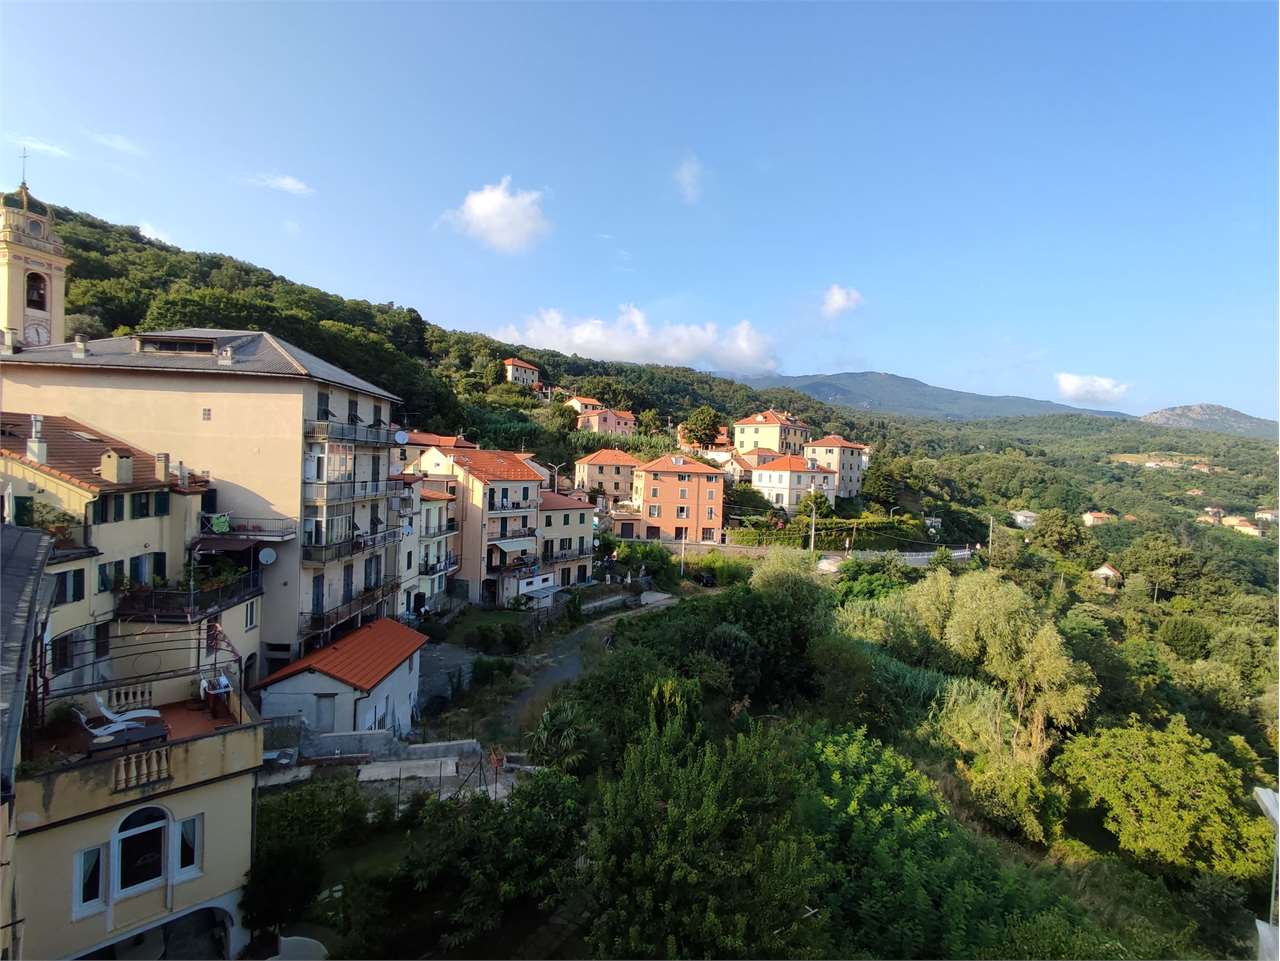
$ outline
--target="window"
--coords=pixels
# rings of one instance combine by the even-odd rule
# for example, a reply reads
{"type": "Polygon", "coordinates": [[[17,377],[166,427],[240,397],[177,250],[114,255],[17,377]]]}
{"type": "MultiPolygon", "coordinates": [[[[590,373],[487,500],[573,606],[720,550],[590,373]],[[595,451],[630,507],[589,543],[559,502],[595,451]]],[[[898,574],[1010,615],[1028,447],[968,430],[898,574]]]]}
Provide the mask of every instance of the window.
{"type": "Polygon", "coordinates": [[[134,493],[131,497],[131,517],[135,519],[146,518],[150,516],[150,495],[146,492],[134,493]]]}
{"type": "Polygon", "coordinates": [[[578,523],[580,524],[585,524],[585,512],[579,512],[578,523]]]}
{"type": "Polygon", "coordinates": [[[690,475],[686,473],[677,474],[677,481],[682,483],[686,483],[690,480],[690,475]]]}
{"type": "Polygon", "coordinates": [[[398,459],[403,462],[407,460],[407,450],[404,448],[400,448],[398,451],[398,459]]]}
{"type": "Polygon", "coordinates": [[[327,420],[330,416],[330,399],[328,391],[319,391],[317,394],[317,420],[327,420]]]}
{"type": "Polygon", "coordinates": [[[707,478],[707,482],[710,484],[715,484],[719,479],[717,475],[709,475],[707,478]]]}
{"type": "Polygon", "coordinates": [[[168,516],[170,503],[170,495],[168,491],[159,491],[152,494],[152,512],[154,516],[159,517],[168,516]]]}
{"type": "Polygon", "coordinates": [[[553,527],[553,515],[549,514],[545,516],[545,527],[553,527]]]}
{"type": "Polygon", "coordinates": [[[47,281],[42,274],[32,272],[27,274],[26,283],[26,303],[28,308],[43,311],[47,311],[47,281]]]}
{"type": "Polygon", "coordinates": [[[660,507],[657,505],[650,505],[648,508],[648,516],[652,518],[656,518],[660,516],[660,507]]]}
{"type": "Polygon", "coordinates": [[[714,532],[713,528],[702,528],[702,541],[710,541],[714,540],[714,532]]]}
{"type": "Polygon", "coordinates": [[[202,421],[211,421],[211,415],[212,413],[210,408],[202,408],[202,421]]]}
{"type": "Polygon", "coordinates": [[[688,508],[684,505],[679,505],[677,508],[677,512],[676,517],[679,519],[684,519],[688,518],[688,508]]]}
{"type": "Polygon", "coordinates": [[[413,554],[411,550],[406,553],[406,571],[412,570],[413,566],[413,554]]]}
{"type": "Polygon", "coordinates": [[[568,512],[563,515],[563,526],[569,526],[571,522],[571,516],[568,512]]]}
{"type": "Polygon", "coordinates": [[[651,488],[650,496],[656,499],[659,495],[659,491],[656,486],[651,488]]]}
{"type": "Polygon", "coordinates": [[[80,601],[84,598],[84,568],[79,568],[74,570],[61,572],[55,575],[55,590],[53,602],[54,606],[80,601]]]}
{"type": "Polygon", "coordinates": [[[124,521],[124,495],[120,494],[101,495],[93,504],[92,509],[91,524],[101,524],[124,521]]]}
{"type": "Polygon", "coordinates": [[[521,499],[526,502],[529,498],[529,489],[526,485],[522,489],[522,495],[521,499]]]}
{"type": "Polygon", "coordinates": [[[143,554],[131,557],[129,561],[129,578],[133,586],[150,585],[150,555],[143,554]]]}
{"type": "Polygon", "coordinates": [[[716,498],[716,491],[708,489],[707,492],[707,501],[714,501],[716,498]]]}
{"type": "Polygon", "coordinates": [[[381,404],[373,404],[373,417],[372,426],[379,427],[383,425],[382,412],[382,408],[381,404]]]}
{"type": "Polygon", "coordinates": [[[109,658],[110,654],[110,623],[103,623],[95,626],[95,637],[94,656],[95,660],[103,660],[109,658]]]}
{"type": "Polygon", "coordinates": [[[75,856],[74,871],[74,880],[73,919],[78,919],[100,911],[105,907],[104,872],[105,851],[102,845],[77,852],[75,856]]]}
{"type": "Polygon", "coordinates": [[[175,834],[175,846],[177,850],[177,861],[175,879],[179,880],[199,875],[202,869],[203,839],[203,815],[197,815],[178,822],[175,834]]]}
{"type": "Polygon", "coordinates": [[[72,651],[71,647],[72,639],[70,635],[66,635],[56,638],[52,642],[52,669],[55,674],[60,674],[70,669],[72,665],[72,651]]]}
{"type": "Polygon", "coordinates": [[[97,592],[102,593],[114,590],[116,583],[124,579],[124,561],[119,561],[100,563],[98,567],[98,581],[97,592]]]}
{"type": "Polygon", "coordinates": [[[245,606],[244,617],[244,630],[247,631],[255,629],[257,625],[257,599],[256,598],[247,602],[245,606]]]}
{"type": "Polygon", "coordinates": [[[360,420],[358,412],[358,400],[354,398],[349,398],[348,403],[347,418],[349,424],[358,424],[360,420]]]}
{"type": "Polygon", "coordinates": [[[113,844],[115,869],[115,894],[122,896],[129,896],[157,886],[162,880],[164,871],[165,829],[169,819],[161,808],[149,807],[134,812],[124,819],[116,833],[113,844]]]}
{"type": "Polygon", "coordinates": [[[715,516],[715,512],[714,508],[708,507],[706,510],[707,520],[714,520],[715,516]]]}
{"type": "Polygon", "coordinates": [[[679,499],[688,499],[688,489],[683,487],[679,489],[679,499]]]}
{"type": "Polygon", "coordinates": [[[167,554],[163,552],[154,552],[150,555],[151,561],[151,574],[153,578],[163,581],[167,581],[167,554]]]}
{"type": "Polygon", "coordinates": [[[599,474],[603,474],[605,471],[604,465],[600,465],[596,467],[599,474]]]}

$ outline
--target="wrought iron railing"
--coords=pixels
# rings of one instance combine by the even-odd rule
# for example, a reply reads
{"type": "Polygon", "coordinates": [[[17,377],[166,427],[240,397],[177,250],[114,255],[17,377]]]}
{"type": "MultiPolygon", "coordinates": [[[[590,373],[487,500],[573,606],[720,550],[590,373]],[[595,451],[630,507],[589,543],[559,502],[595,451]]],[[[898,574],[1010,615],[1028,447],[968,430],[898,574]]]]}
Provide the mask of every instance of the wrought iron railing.
{"type": "Polygon", "coordinates": [[[153,588],[136,588],[126,592],[117,598],[115,610],[118,615],[148,614],[161,617],[178,616],[185,620],[191,617],[204,616],[229,608],[262,593],[262,571],[252,571],[227,583],[199,589],[153,588]]]}
{"type": "Polygon", "coordinates": [[[393,446],[395,431],[387,428],[373,427],[336,421],[306,420],[305,425],[305,434],[307,439],[320,440],[346,440],[358,443],[385,446],[393,446]]]}
{"type": "Polygon", "coordinates": [[[367,588],[358,595],[322,612],[301,612],[299,619],[299,631],[301,636],[306,636],[329,629],[395,595],[400,583],[399,575],[386,575],[379,585],[367,588]]]}
{"type": "Polygon", "coordinates": [[[536,535],[536,528],[530,527],[525,527],[521,528],[508,528],[505,532],[500,530],[489,530],[487,533],[487,540],[494,541],[532,537],[536,535]]]}
{"type": "Polygon", "coordinates": [[[458,566],[459,560],[456,555],[448,555],[446,559],[430,563],[424,562],[420,562],[419,567],[419,575],[432,575],[442,573],[458,566]]]}
{"type": "Polygon", "coordinates": [[[399,540],[403,534],[399,526],[393,526],[374,534],[357,534],[337,542],[326,544],[304,544],[302,550],[304,561],[322,563],[366,552],[399,540]]]}
{"type": "Polygon", "coordinates": [[[247,517],[225,512],[218,513],[200,513],[200,534],[205,535],[240,537],[248,539],[288,539],[296,536],[297,522],[291,518],[269,518],[247,517]]]}
{"type": "Polygon", "coordinates": [[[488,510],[491,512],[496,512],[522,510],[536,510],[538,507],[537,501],[533,499],[523,499],[521,500],[496,500],[488,503],[488,510]]]}

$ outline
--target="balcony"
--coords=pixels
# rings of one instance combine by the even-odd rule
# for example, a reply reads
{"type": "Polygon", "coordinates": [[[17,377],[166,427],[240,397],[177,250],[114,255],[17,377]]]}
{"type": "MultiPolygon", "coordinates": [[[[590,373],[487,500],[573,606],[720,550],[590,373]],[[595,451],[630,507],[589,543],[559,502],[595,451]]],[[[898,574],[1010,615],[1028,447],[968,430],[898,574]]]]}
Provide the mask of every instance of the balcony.
{"type": "Polygon", "coordinates": [[[223,512],[219,513],[200,513],[200,536],[226,537],[244,539],[247,543],[253,541],[266,541],[281,542],[294,539],[297,534],[297,522],[290,518],[266,518],[248,517],[223,512]]]}
{"type": "Polygon", "coordinates": [[[386,599],[395,597],[400,584],[399,575],[386,575],[378,586],[367,588],[358,595],[323,612],[301,612],[299,618],[299,636],[304,638],[314,634],[329,630],[337,625],[374,607],[386,599]]]}
{"type": "Polygon", "coordinates": [[[303,496],[305,500],[329,503],[378,498],[400,494],[406,485],[401,479],[383,479],[385,480],[335,481],[308,481],[303,483],[303,496]]]}
{"type": "Polygon", "coordinates": [[[358,444],[389,447],[394,445],[394,431],[388,428],[367,426],[330,420],[305,420],[305,437],[309,440],[333,440],[348,441],[358,444]]]}
{"type": "Polygon", "coordinates": [[[459,559],[456,555],[448,555],[446,559],[430,563],[426,562],[420,562],[418,570],[420,575],[434,575],[447,572],[458,567],[459,559]]]}
{"type": "Polygon", "coordinates": [[[560,551],[549,555],[544,553],[542,556],[543,563],[555,563],[593,557],[594,551],[593,547],[588,546],[581,549],[575,548],[560,551]]]}
{"type": "Polygon", "coordinates": [[[529,527],[509,528],[504,532],[491,529],[487,531],[486,538],[489,543],[495,543],[523,539],[531,539],[536,537],[536,528],[529,527]]]}
{"type": "MultiPolygon", "coordinates": [[[[249,701],[241,698],[237,679],[225,693],[201,695],[200,678],[213,675],[207,671],[161,672],[135,687],[157,695],[161,702],[142,705],[160,713],[158,718],[141,720],[136,727],[112,736],[95,736],[73,717],[53,719],[58,712],[49,712],[49,724],[28,732],[30,748],[18,770],[14,804],[26,831],[137,803],[157,790],[174,791],[252,771],[261,765],[262,739],[261,722],[249,701]]],[[[78,702],[94,704],[93,690],[106,691],[106,703],[120,703],[106,681],[76,692],[78,702]]]]}
{"type": "Polygon", "coordinates": [[[250,572],[227,583],[196,590],[142,588],[128,591],[116,599],[116,612],[118,616],[141,616],[161,622],[194,623],[250,599],[263,593],[261,570],[250,572]]]}
{"type": "Polygon", "coordinates": [[[517,511],[538,511],[538,503],[536,499],[525,499],[523,500],[497,500],[488,502],[488,510],[490,514],[517,511]]]}
{"type": "Polygon", "coordinates": [[[450,520],[446,525],[431,527],[425,527],[420,530],[419,537],[423,539],[434,538],[456,533],[457,527],[455,520],[450,520]]]}
{"type": "Polygon", "coordinates": [[[525,555],[525,556],[496,564],[491,562],[486,567],[486,575],[514,575],[524,577],[531,576],[541,573],[538,558],[534,555],[525,555]]]}
{"type": "Polygon", "coordinates": [[[310,563],[326,563],[330,561],[353,556],[376,549],[397,541],[402,537],[401,527],[394,526],[373,534],[356,535],[341,541],[328,544],[304,544],[302,549],[303,561],[310,563]]]}

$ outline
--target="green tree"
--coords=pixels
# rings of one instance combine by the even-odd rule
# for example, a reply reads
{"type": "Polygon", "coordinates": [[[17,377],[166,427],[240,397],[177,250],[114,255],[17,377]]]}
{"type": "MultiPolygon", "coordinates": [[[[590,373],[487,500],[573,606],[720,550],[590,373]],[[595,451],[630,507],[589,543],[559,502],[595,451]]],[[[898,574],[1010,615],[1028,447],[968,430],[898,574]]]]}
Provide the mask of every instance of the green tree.
{"type": "Polygon", "coordinates": [[[1127,573],[1134,572],[1141,573],[1153,587],[1153,597],[1158,600],[1161,591],[1172,593],[1178,590],[1186,578],[1190,576],[1193,555],[1190,550],[1179,545],[1170,534],[1157,533],[1144,535],[1132,544],[1120,557],[1121,568],[1127,573]]]}
{"type": "Polygon", "coordinates": [[[662,423],[657,410],[653,408],[649,408],[640,412],[637,422],[637,428],[641,434],[648,436],[653,436],[661,433],[663,429],[662,423]]]}
{"type": "Polygon", "coordinates": [[[795,507],[793,515],[798,518],[810,518],[815,512],[818,518],[828,518],[834,516],[834,509],[824,493],[816,491],[811,491],[800,498],[795,507]]]}
{"type": "Polygon", "coordinates": [[[723,421],[720,414],[711,406],[705,404],[692,411],[683,424],[685,438],[691,443],[706,447],[712,444],[717,436],[723,421]]]}
{"type": "Polygon", "coordinates": [[[620,778],[601,787],[601,815],[589,842],[590,887],[599,906],[588,938],[598,955],[607,957],[678,958],[806,957],[824,955],[825,919],[809,916],[809,907],[818,903],[826,874],[812,837],[797,825],[795,811],[802,784],[790,747],[773,731],[757,728],[717,746],[704,742],[679,701],[667,703],[662,719],[652,711],[648,731],[628,750],[620,778]]]}
{"type": "Polygon", "coordinates": [[[888,471],[884,456],[877,455],[872,458],[867,470],[863,475],[861,490],[862,497],[882,505],[889,505],[896,502],[898,489],[898,484],[888,471]]]}
{"type": "Polygon", "coordinates": [[[1088,530],[1083,525],[1077,516],[1059,508],[1051,508],[1041,512],[1029,534],[1029,538],[1032,544],[1055,552],[1065,557],[1078,559],[1087,564],[1102,563],[1101,550],[1088,530]]]}
{"type": "Polygon", "coordinates": [[[1181,657],[1187,660],[1197,660],[1207,656],[1212,638],[1209,628],[1199,619],[1184,614],[1174,614],[1164,620],[1157,631],[1157,638],[1172,649],[1181,657]]]}
{"type": "Polygon", "coordinates": [[[1132,717],[1126,726],[1108,728],[1068,740],[1053,768],[1091,806],[1102,810],[1107,829],[1116,836],[1121,848],[1143,861],[1174,872],[1207,871],[1246,882],[1260,882],[1269,870],[1273,837],[1265,818],[1248,813],[1248,798],[1239,773],[1212,751],[1208,740],[1190,731],[1183,717],[1176,714],[1162,731],[1132,717]]]}

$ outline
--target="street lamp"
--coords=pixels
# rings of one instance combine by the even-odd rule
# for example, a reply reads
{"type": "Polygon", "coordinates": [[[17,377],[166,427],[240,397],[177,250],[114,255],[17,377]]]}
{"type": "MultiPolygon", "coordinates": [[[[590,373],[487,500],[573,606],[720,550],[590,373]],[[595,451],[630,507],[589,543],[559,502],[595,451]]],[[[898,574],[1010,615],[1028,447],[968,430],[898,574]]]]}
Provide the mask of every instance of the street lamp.
{"type": "Polygon", "coordinates": [[[561,462],[563,463],[550,465],[553,471],[553,483],[552,490],[554,493],[558,493],[558,473],[559,469],[567,465],[568,462],[561,462]]]}
{"type": "Polygon", "coordinates": [[[900,506],[896,506],[891,508],[889,516],[890,520],[892,520],[895,511],[902,508],[900,506]]]}

